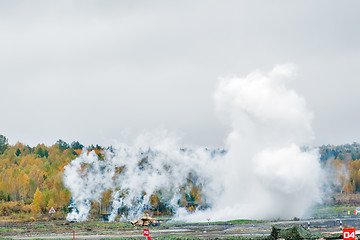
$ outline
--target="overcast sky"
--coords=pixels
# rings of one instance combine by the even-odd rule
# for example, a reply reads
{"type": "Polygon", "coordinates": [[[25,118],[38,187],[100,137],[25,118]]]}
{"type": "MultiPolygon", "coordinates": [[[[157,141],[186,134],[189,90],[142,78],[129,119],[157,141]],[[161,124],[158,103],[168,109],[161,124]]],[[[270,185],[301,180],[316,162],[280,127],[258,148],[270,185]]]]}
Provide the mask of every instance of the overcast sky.
{"type": "Polygon", "coordinates": [[[185,144],[215,147],[222,147],[229,129],[215,113],[213,97],[219,78],[229,76],[245,76],[257,69],[265,73],[278,64],[293,63],[297,65],[297,75],[289,85],[306,98],[309,109],[314,113],[313,127],[315,135],[314,145],[360,142],[360,26],[360,1],[303,0],[293,1],[253,1],[83,1],[5,1],[0,1],[0,84],[1,91],[0,134],[7,136],[11,145],[18,141],[34,146],[39,143],[51,145],[61,138],[69,143],[76,139],[85,145],[94,144],[107,145],[125,141],[145,131],[164,129],[177,133],[185,144]]]}

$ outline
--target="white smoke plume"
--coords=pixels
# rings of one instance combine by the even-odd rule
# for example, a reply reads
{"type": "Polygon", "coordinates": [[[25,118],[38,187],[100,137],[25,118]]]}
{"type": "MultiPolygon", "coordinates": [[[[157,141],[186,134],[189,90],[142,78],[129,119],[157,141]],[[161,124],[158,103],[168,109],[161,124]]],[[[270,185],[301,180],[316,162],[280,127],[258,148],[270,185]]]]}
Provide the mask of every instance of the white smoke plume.
{"type": "Polygon", "coordinates": [[[310,144],[313,137],[311,125],[312,113],[307,109],[305,99],[286,86],[286,81],[293,73],[296,67],[292,64],[276,66],[270,73],[264,75],[257,71],[243,78],[222,79],[215,93],[215,100],[217,112],[224,116],[233,129],[227,139],[227,145],[228,153],[224,160],[221,174],[225,186],[223,194],[214,207],[214,216],[221,219],[242,217],[251,218],[264,218],[304,216],[309,208],[315,203],[321,201],[322,187],[322,172],[319,161],[318,149],[305,151],[301,150],[301,146],[310,144]]]}
{"type": "Polygon", "coordinates": [[[245,218],[259,219],[304,217],[313,205],[321,201],[322,195],[323,172],[320,166],[318,149],[304,148],[310,144],[314,137],[311,126],[312,114],[307,108],[304,98],[286,86],[286,80],[291,77],[295,69],[294,64],[276,66],[269,74],[263,74],[257,71],[243,78],[226,78],[221,80],[214,96],[217,113],[233,128],[226,141],[227,154],[215,154],[205,149],[181,150],[174,138],[161,136],[154,139],[148,136],[139,138],[133,146],[120,146],[111,151],[106,151],[104,160],[98,160],[96,153],[83,154],[66,166],[64,177],[65,185],[71,192],[78,211],[74,211],[67,216],[69,220],[81,221],[87,218],[91,201],[100,201],[101,195],[107,189],[113,190],[113,203],[110,220],[114,220],[120,208],[125,207],[129,209],[128,215],[121,218],[125,220],[139,216],[145,208],[149,206],[151,194],[160,191],[163,199],[176,212],[175,219],[191,221],[226,220],[245,218]],[[189,173],[196,177],[197,186],[201,186],[208,209],[198,210],[191,214],[185,209],[178,206],[180,195],[179,188],[186,183],[189,173]]]}
{"type": "Polygon", "coordinates": [[[143,211],[149,207],[151,194],[160,192],[161,196],[170,208],[178,208],[178,201],[180,198],[179,188],[186,183],[190,174],[196,177],[199,184],[207,182],[211,183],[210,172],[206,173],[201,172],[217,157],[211,157],[211,152],[205,149],[192,150],[180,149],[174,138],[168,136],[164,133],[161,137],[153,138],[149,135],[139,137],[133,146],[121,145],[111,151],[109,150],[105,152],[104,160],[99,160],[97,154],[93,151],[89,153],[85,151],[77,158],[65,167],[64,178],[65,185],[71,192],[76,209],[69,214],[67,219],[74,221],[83,221],[88,218],[90,207],[89,203],[92,201],[101,201],[102,193],[108,190],[112,190],[112,207],[109,220],[113,221],[118,213],[118,209],[124,207],[128,208],[127,215],[121,217],[122,221],[136,218],[142,215],[143,211]]]}

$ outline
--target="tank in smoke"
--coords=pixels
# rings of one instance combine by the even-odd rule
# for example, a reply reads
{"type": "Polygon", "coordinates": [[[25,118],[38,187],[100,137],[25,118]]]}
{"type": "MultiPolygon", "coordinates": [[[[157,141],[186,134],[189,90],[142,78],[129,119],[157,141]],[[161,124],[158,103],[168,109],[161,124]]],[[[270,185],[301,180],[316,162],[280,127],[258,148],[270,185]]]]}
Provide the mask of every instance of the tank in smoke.
{"type": "Polygon", "coordinates": [[[143,215],[145,216],[140,217],[140,219],[139,220],[135,220],[131,221],[131,224],[134,226],[158,226],[160,225],[160,221],[157,220],[153,218],[148,214],[143,215]]]}

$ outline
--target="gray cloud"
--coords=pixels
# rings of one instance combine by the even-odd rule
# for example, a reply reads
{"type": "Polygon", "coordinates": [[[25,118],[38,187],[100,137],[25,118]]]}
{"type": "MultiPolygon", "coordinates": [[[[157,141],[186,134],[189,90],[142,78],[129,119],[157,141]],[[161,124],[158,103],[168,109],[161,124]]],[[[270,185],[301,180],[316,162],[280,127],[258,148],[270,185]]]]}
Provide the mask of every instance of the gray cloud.
{"type": "Polygon", "coordinates": [[[267,72],[276,64],[292,62],[298,65],[298,77],[290,84],[304,96],[314,116],[315,144],[359,142],[359,128],[357,121],[360,115],[356,100],[359,87],[358,72],[360,33],[356,25],[360,17],[357,11],[360,4],[356,1],[226,1],[181,1],[177,2],[159,1],[133,1],[125,3],[114,1],[37,1],[33,2],[17,1],[0,1],[0,82],[3,102],[0,121],[0,133],[6,135],[12,143],[19,141],[32,145],[43,142],[50,145],[60,138],[67,141],[78,140],[86,144],[96,143],[111,144],[148,129],[166,128],[177,132],[183,136],[184,143],[200,145],[222,146],[229,129],[215,116],[212,98],[219,78],[230,75],[244,76],[256,69],[267,72]]]}

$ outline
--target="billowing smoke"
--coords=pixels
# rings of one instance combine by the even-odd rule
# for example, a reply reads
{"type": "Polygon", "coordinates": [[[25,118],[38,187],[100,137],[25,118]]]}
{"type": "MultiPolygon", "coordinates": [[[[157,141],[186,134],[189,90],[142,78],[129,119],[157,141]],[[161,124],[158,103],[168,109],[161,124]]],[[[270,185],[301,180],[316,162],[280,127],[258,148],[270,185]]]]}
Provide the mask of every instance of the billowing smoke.
{"type": "Polygon", "coordinates": [[[270,73],[265,75],[255,71],[244,78],[231,78],[221,80],[215,94],[216,111],[230,124],[233,129],[227,139],[227,146],[228,152],[222,164],[222,178],[225,186],[224,191],[214,207],[214,217],[223,219],[240,217],[253,218],[266,218],[281,217],[286,218],[304,215],[311,205],[321,200],[322,172],[319,161],[318,149],[309,149],[305,150],[301,147],[311,143],[313,133],[311,127],[312,113],[307,109],[305,99],[292,90],[287,88],[286,81],[293,73],[295,69],[294,64],[276,66],[270,73]]]}
{"type": "MultiPolygon", "coordinates": [[[[125,209],[126,214],[120,217],[123,221],[136,218],[142,215],[143,211],[150,207],[150,198],[153,194],[162,199],[163,203],[169,208],[175,210],[179,207],[178,201],[182,198],[180,188],[186,186],[190,179],[199,186],[203,186],[203,192],[207,189],[206,183],[212,186],[211,172],[203,172],[206,168],[210,170],[212,168],[206,165],[216,161],[217,156],[222,155],[205,149],[190,150],[186,149],[180,149],[174,138],[162,133],[161,136],[153,137],[151,135],[138,137],[133,146],[122,145],[110,150],[105,151],[104,159],[100,160],[97,154],[93,151],[89,153],[85,152],[65,167],[64,178],[65,184],[72,194],[74,211],[69,214],[67,218],[69,220],[82,221],[88,219],[91,201],[99,202],[103,193],[107,190],[112,190],[112,204],[110,218],[112,222],[118,214],[119,209],[125,209]]],[[[186,189],[182,192],[185,193],[186,189]]]]}
{"type": "Polygon", "coordinates": [[[175,212],[175,219],[192,221],[225,220],[244,218],[261,219],[303,217],[314,204],[321,201],[323,173],[320,166],[318,150],[309,147],[313,138],[311,125],[312,113],[307,109],[305,99],[286,86],[286,80],[293,74],[295,66],[290,64],[277,66],[268,74],[254,72],[243,78],[224,78],[220,82],[214,95],[216,110],[220,117],[230,125],[232,129],[226,141],[226,153],[219,151],[210,151],[206,149],[181,149],[174,138],[162,135],[155,138],[149,136],[140,138],[131,146],[123,145],[105,152],[104,160],[100,160],[94,152],[83,154],[66,166],[64,177],[65,184],[71,192],[77,210],[68,215],[69,220],[82,221],[88,217],[91,201],[100,201],[103,191],[112,190],[112,207],[110,220],[114,220],[120,209],[126,209],[126,213],[120,218],[127,219],[137,217],[150,205],[152,195],[157,194],[167,206],[175,212]],[[186,190],[189,180],[202,190],[202,200],[196,199],[204,206],[191,213],[186,209],[179,206],[180,199],[186,190]]]}

